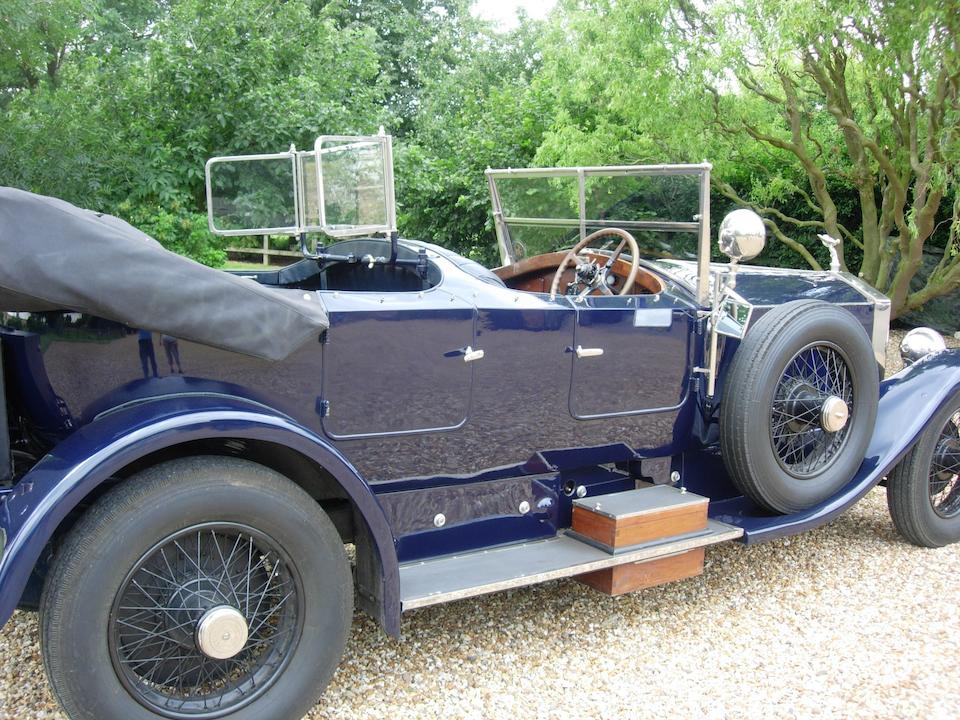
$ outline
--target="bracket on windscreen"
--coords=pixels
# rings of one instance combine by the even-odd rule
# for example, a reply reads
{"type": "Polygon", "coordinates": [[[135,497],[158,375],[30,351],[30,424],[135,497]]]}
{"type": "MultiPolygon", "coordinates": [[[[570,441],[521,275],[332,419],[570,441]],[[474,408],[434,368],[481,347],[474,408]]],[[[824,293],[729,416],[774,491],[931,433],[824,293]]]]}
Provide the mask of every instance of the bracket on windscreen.
{"type": "Polygon", "coordinates": [[[223,236],[288,235],[298,237],[303,255],[313,258],[373,264],[397,261],[397,237],[392,148],[392,138],[381,128],[379,134],[368,136],[318,136],[312,151],[301,151],[291,144],[289,151],[280,153],[215,157],[208,160],[205,169],[209,228],[212,233],[223,236]],[[333,256],[324,252],[322,240],[314,253],[310,251],[308,237],[312,234],[337,239],[383,235],[391,239],[391,257],[333,256]]]}

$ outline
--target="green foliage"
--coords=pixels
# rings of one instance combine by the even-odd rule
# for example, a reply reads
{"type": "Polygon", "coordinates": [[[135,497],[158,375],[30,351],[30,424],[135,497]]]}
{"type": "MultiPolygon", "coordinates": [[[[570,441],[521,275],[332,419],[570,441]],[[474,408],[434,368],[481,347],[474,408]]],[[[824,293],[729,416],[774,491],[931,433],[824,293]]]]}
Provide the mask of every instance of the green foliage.
{"type": "MultiPolygon", "coordinates": [[[[155,228],[163,242],[209,264],[222,257],[220,245],[193,217],[205,211],[203,164],[212,155],[286,150],[291,141],[305,147],[322,132],[372,132],[384,117],[383,102],[388,87],[380,78],[375,32],[363,27],[338,28],[333,20],[314,14],[307,3],[236,0],[228,4],[213,4],[200,0],[182,0],[172,5],[104,0],[84,6],[86,30],[61,41],[66,61],[57,71],[57,82],[27,83],[2,73],[9,99],[0,116],[0,176],[2,183],[60,197],[79,205],[124,216],[131,214],[155,228]],[[152,221],[140,210],[155,207],[160,214],[152,221]],[[175,241],[173,232],[180,226],[186,235],[175,241]]],[[[48,36],[29,35],[22,38],[22,46],[0,53],[0,73],[31,48],[40,64],[48,36]]],[[[78,16],[67,14],[68,4],[36,3],[22,21],[28,27],[52,25],[35,17],[41,9],[58,10],[67,26],[78,16]]]]}
{"type": "Polygon", "coordinates": [[[175,200],[162,205],[135,204],[130,201],[121,202],[117,209],[119,215],[128,222],[157,240],[168,249],[191,258],[205,265],[216,267],[222,266],[226,260],[226,254],[223,249],[220,238],[211,237],[207,225],[207,218],[205,214],[190,211],[183,202],[175,200]]]}
{"type": "Polygon", "coordinates": [[[536,81],[554,92],[556,120],[547,133],[536,159],[549,164],[712,160],[714,187],[727,204],[751,205],[764,214],[773,241],[764,261],[817,266],[827,261],[816,235],[823,232],[842,239],[841,254],[846,266],[892,297],[895,315],[960,286],[960,263],[945,259],[918,289],[910,290],[925,243],[942,248],[949,242],[960,178],[960,46],[957,41],[960,15],[939,0],[732,0],[716,3],[693,3],[664,0],[568,0],[548,31],[543,69],[536,81]]]}
{"type": "Polygon", "coordinates": [[[317,134],[372,133],[383,123],[394,136],[400,229],[404,234],[444,245],[491,266],[498,263],[484,171],[487,167],[711,161],[714,165],[713,224],[730,208],[747,203],[764,213],[772,237],[762,263],[821,266],[829,260],[816,234],[842,236],[845,265],[894,297],[895,313],[909,310],[960,286],[960,16],[940,0],[730,0],[706,4],[665,0],[563,0],[546,23],[523,21],[515,31],[501,35],[470,15],[469,0],[160,0],[7,0],[0,7],[0,181],[125,217],[178,251],[213,265],[223,259],[222,244],[206,232],[203,162],[212,155],[266,152],[309,146],[317,134]],[[918,274],[925,245],[945,250],[922,282],[918,274]]]}
{"type": "Polygon", "coordinates": [[[79,39],[82,33],[81,24],[84,17],[83,2],[79,0],[6,0],[0,8],[0,75],[0,103],[21,89],[38,87],[45,80],[55,84],[68,47],[79,39]]]}
{"type": "Polygon", "coordinates": [[[376,38],[378,61],[377,80],[387,87],[385,102],[392,134],[401,139],[414,130],[414,117],[418,111],[426,82],[459,66],[465,49],[475,40],[477,26],[468,13],[468,0],[314,0],[313,9],[319,16],[333,20],[339,28],[373,32],[376,38]]]}
{"type": "Polygon", "coordinates": [[[531,163],[549,121],[547,97],[531,88],[531,79],[537,68],[537,25],[526,21],[508,37],[478,31],[472,44],[453,70],[425,79],[420,111],[414,118],[415,132],[397,152],[397,181],[400,204],[398,219],[403,235],[424,238],[453,249],[488,266],[499,265],[490,210],[490,196],[484,172],[488,167],[522,167],[531,163]]]}

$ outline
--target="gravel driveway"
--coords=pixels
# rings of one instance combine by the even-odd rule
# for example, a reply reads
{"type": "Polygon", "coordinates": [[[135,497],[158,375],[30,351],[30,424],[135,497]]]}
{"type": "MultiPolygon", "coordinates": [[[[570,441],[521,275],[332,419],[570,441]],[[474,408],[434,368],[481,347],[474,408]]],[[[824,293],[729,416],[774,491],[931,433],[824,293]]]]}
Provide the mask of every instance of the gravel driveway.
{"type": "MultiPolygon", "coordinates": [[[[960,547],[924,551],[902,542],[888,517],[883,487],[877,489],[835,522],[816,531],[754,547],[731,544],[708,549],[704,576],[612,599],[570,580],[415,611],[404,617],[402,644],[386,637],[365,617],[358,614],[345,658],[330,688],[308,718],[670,718],[960,718],[960,601],[960,547]]],[[[0,718],[23,720],[63,718],[49,692],[42,669],[35,615],[19,611],[0,634],[0,718]]]]}

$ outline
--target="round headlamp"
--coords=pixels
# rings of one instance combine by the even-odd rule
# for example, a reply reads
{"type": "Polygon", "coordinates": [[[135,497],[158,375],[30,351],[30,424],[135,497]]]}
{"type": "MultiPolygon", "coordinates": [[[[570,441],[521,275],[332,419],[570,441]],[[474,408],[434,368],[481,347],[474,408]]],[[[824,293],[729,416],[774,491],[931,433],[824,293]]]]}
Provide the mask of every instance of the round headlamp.
{"type": "Polygon", "coordinates": [[[910,365],[930,354],[941,351],[946,349],[946,344],[942,336],[936,331],[927,327],[918,327],[908,332],[904,337],[900,346],[900,355],[905,365],[910,365]]]}

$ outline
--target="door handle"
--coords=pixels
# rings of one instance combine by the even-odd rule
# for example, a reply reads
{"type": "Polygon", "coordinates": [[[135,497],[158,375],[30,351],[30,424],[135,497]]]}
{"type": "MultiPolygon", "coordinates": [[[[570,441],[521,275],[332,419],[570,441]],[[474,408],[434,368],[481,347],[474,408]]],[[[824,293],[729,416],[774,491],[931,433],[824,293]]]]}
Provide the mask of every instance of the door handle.
{"type": "Polygon", "coordinates": [[[575,352],[578,358],[593,357],[602,356],[604,352],[603,348],[584,348],[578,345],[575,352]]]}
{"type": "Polygon", "coordinates": [[[464,362],[469,363],[478,360],[482,359],[484,356],[484,350],[480,349],[474,350],[471,346],[467,346],[464,352],[463,356],[464,362]]]}

